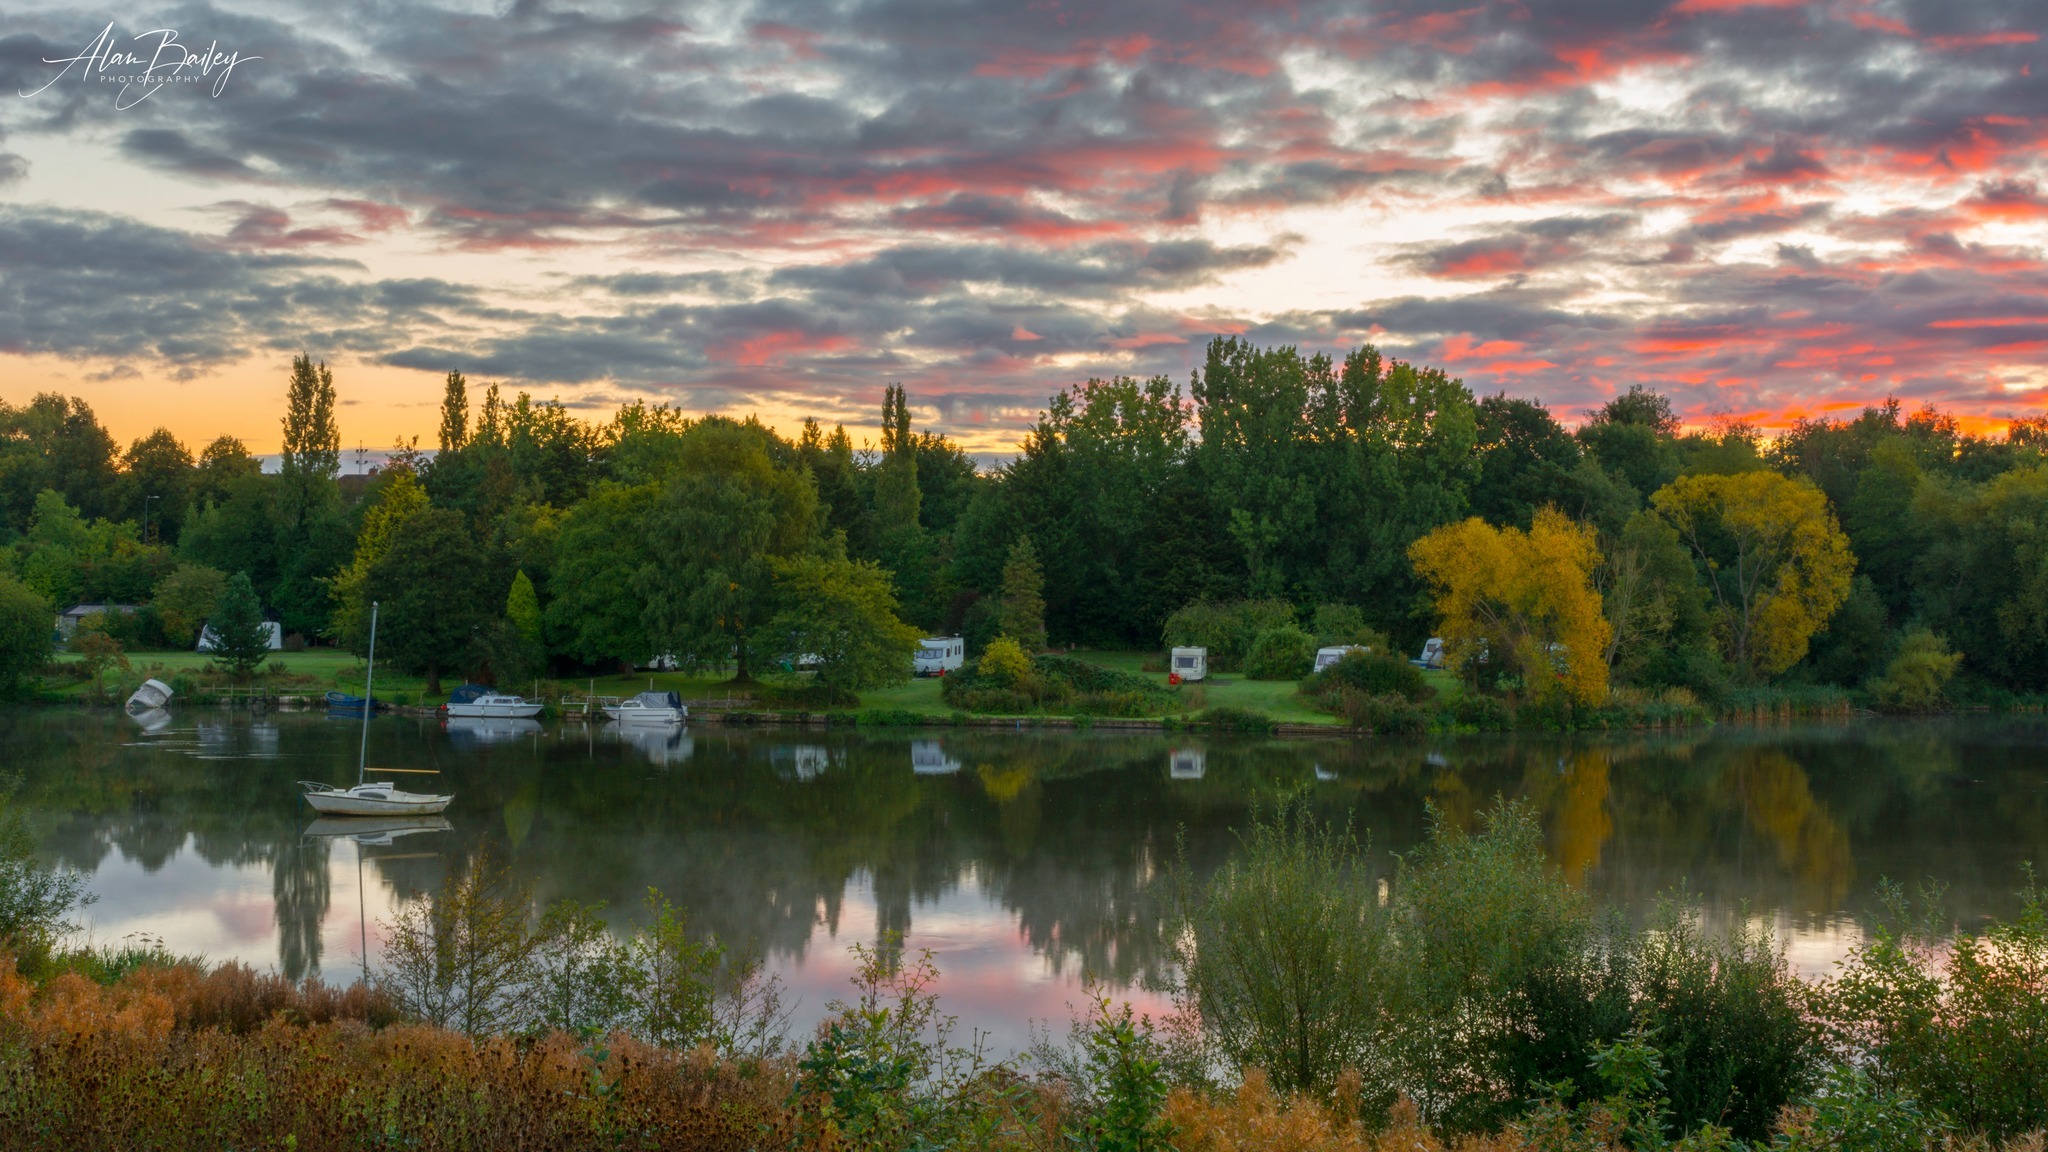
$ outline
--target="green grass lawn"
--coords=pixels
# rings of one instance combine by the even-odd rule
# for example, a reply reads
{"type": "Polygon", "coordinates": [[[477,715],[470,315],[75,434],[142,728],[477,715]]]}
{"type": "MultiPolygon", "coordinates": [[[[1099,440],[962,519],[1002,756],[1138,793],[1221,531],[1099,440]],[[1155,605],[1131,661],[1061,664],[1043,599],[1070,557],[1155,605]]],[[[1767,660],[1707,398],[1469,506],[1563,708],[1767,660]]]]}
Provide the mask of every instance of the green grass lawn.
{"type": "MultiPolygon", "coordinates": [[[[1258,711],[1281,723],[1335,725],[1344,723],[1340,718],[1310,708],[1296,696],[1296,682],[1253,681],[1236,674],[1212,675],[1205,684],[1183,686],[1180,696],[1191,712],[1207,708],[1232,707],[1258,711]]],[[[862,708],[902,710],[926,716],[943,717],[955,711],[942,700],[939,679],[925,679],[862,694],[862,708]]],[[[1167,674],[1142,670],[1147,659],[1160,660],[1159,654],[1134,651],[1076,651],[1072,655],[1079,659],[1143,677],[1165,687],[1167,674]]]]}

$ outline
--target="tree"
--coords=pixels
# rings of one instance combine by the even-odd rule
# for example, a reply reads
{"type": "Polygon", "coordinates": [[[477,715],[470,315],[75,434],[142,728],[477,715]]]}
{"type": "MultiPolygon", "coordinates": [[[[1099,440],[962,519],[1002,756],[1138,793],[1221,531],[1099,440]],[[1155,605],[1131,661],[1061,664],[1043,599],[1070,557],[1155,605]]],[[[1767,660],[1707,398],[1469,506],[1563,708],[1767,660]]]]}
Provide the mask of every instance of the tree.
{"type": "Polygon", "coordinates": [[[1917,595],[1924,607],[1927,625],[1950,639],[1975,673],[1997,677],[2011,686],[2038,691],[2048,686],[2048,532],[2048,465],[2013,469],[1982,485],[1953,482],[1924,484],[1913,506],[1912,520],[1924,527],[1930,541],[1918,564],[1917,595]]]}
{"type": "Polygon", "coordinates": [[[1709,629],[1704,594],[1689,552],[1673,527],[1651,511],[1640,511],[1628,519],[1619,536],[1603,545],[1604,560],[1596,572],[1596,584],[1611,631],[1605,657],[1607,664],[1627,682],[1641,682],[1652,662],[1675,647],[1698,639],[1709,629]]]}
{"type": "Polygon", "coordinates": [[[1748,472],[1743,474],[1687,476],[1656,492],[1651,503],[1691,550],[1713,599],[1718,628],[1728,660],[1751,677],[1774,676],[1801,660],[1814,633],[1822,628],[1849,593],[1854,559],[1821,491],[1808,480],[1787,478],[1774,472],[1748,472]]]}
{"type": "Polygon", "coordinates": [[[167,638],[177,646],[189,647],[206,621],[215,611],[227,581],[226,573],[206,566],[186,563],[178,566],[155,587],[152,599],[167,638]]]}
{"type": "Polygon", "coordinates": [[[564,516],[557,540],[555,565],[549,575],[550,601],[545,610],[546,628],[558,650],[588,663],[624,661],[641,662],[661,653],[644,616],[638,587],[641,571],[654,568],[655,560],[647,540],[647,525],[661,493],[656,485],[603,484],[564,516]]]}
{"type": "Polygon", "coordinates": [[[466,381],[461,372],[452,370],[447,374],[438,435],[438,446],[441,454],[459,452],[467,442],[468,407],[466,381]]]}
{"type": "Polygon", "coordinates": [[[767,451],[771,434],[757,424],[707,418],[686,434],[679,474],[665,486],[649,517],[646,531],[652,559],[634,579],[655,651],[674,654],[699,665],[735,664],[736,681],[748,682],[762,637],[757,634],[774,616],[774,561],[801,555],[817,537],[817,494],[809,475],[793,464],[780,466],[767,451]]]}
{"type": "Polygon", "coordinates": [[[380,479],[374,503],[364,515],[349,564],[336,573],[328,583],[334,609],[327,633],[341,643],[360,653],[366,645],[370,615],[366,588],[372,568],[386,555],[412,518],[428,508],[428,496],[409,469],[393,469],[380,479]]]}
{"type": "Polygon", "coordinates": [[[213,642],[212,653],[215,666],[246,682],[269,657],[269,635],[261,603],[247,573],[237,572],[227,580],[208,626],[213,642]]]}
{"type": "Polygon", "coordinates": [[[1678,458],[1674,443],[1680,424],[1666,397],[1637,385],[1590,413],[1577,436],[1604,468],[1622,479],[1639,494],[1655,491],[1677,474],[1678,458]]]}
{"type": "Polygon", "coordinates": [[[1574,508],[1579,502],[1574,474],[1581,457],[1580,446],[1542,404],[1501,394],[1481,399],[1475,407],[1478,468],[1471,494],[1472,512],[1492,524],[1528,528],[1537,509],[1548,504],[1574,508]]]}
{"type": "Polygon", "coordinates": [[[219,502],[229,497],[231,489],[246,481],[261,479],[261,463],[250,454],[241,440],[230,436],[221,436],[208,444],[199,454],[192,483],[191,504],[196,507],[219,502]]]}
{"type": "Polygon", "coordinates": [[[287,410],[283,420],[283,445],[280,474],[289,479],[333,479],[339,472],[340,437],[335,417],[336,396],[331,372],[323,361],[316,366],[308,354],[294,358],[287,388],[287,410]]]}
{"type": "Polygon", "coordinates": [[[146,543],[156,540],[175,541],[188,513],[194,461],[188,449],[168,430],[161,427],[133,442],[123,457],[120,505],[124,516],[144,521],[140,538],[146,543]]]}
{"type": "Polygon", "coordinates": [[[1951,651],[1945,639],[1923,627],[1909,632],[1901,639],[1898,651],[1880,676],[1870,683],[1871,696],[1879,708],[1890,711],[1919,712],[1939,710],[1944,704],[1946,688],[1963,657],[1951,651]]]}
{"type": "Polygon", "coordinates": [[[68,650],[80,656],[80,661],[93,680],[95,694],[104,693],[104,675],[107,670],[117,667],[124,672],[129,670],[130,664],[119,641],[106,631],[106,613],[95,613],[80,621],[67,644],[68,650]]]}
{"type": "Polygon", "coordinates": [[[1607,682],[1606,648],[1612,632],[1591,577],[1601,559],[1592,530],[1547,507],[1535,515],[1530,529],[1496,528],[1476,518],[1430,532],[1408,550],[1417,571],[1432,587],[1436,608],[1443,619],[1441,634],[1455,659],[1472,668],[1483,653],[1500,669],[1521,679],[1525,692],[1539,699],[1561,691],[1581,704],[1596,704],[1605,698],[1607,682]]]}
{"type": "Polygon", "coordinates": [[[491,622],[498,619],[497,605],[503,603],[482,549],[464,518],[452,510],[428,507],[412,515],[386,552],[370,566],[363,590],[368,599],[380,605],[379,650],[400,667],[424,673],[429,695],[440,695],[442,672],[460,666],[491,622]]]}
{"type": "Polygon", "coordinates": [[[1003,574],[1000,631],[1014,640],[1028,652],[1041,652],[1047,644],[1044,620],[1043,573],[1029,537],[1023,535],[1012,547],[1003,574]]]}
{"type": "Polygon", "coordinates": [[[523,569],[516,572],[507,600],[506,615],[508,619],[523,637],[535,644],[541,643],[543,638],[541,609],[533,582],[523,569]]]}
{"type": "MultiPolygon", "coordinates": [[[[36,838],[15,798],[22,780],[18,773],[0,774],[0,943],[25,963],[46,952],[59,938],[76,928],[64,917],[97,899],[88,890],[89,874],[71,868],[44,864],[36,838]]],[[[6,612],[7,578],[0,573],[0,613],[6,612]]]]}
{"type": "Polygon", "coordinates": [[[51,653],[54,611],[49,602],[10,574],[0,570],[0,698],[15,695],[47,662],[51,653]]]}
{"type": "Polygon", "coordinates": [[[856,691],[908,680],[920,633],[900,619],[888,573],[872,562],[850,560],[842,556],[806,556],[775,563],[777,598],[782,607],[770,629],[785,639],[792,652],[819,657],[818,681],[836,688],[856,691]]]}

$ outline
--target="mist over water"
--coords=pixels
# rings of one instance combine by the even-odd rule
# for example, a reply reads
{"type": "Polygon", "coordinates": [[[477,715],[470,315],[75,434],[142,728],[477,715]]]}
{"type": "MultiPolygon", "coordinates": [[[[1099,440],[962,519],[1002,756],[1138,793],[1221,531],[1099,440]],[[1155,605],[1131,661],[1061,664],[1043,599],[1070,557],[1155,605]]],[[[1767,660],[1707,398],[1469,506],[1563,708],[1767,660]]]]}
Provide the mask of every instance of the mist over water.
{"type": "Polygon", "coordinates": [[[1255,806],[1305,792],[1328,819],[1350,822],[1394,884],[1394,857],[1421,842],[1432,816],[1466,827],[1499,795],[1533,804],[1565,874],[1639,919],[1682,884],[1720,921],[1747,914],[1776,924],[1799,971],[1820,976],[1857,939],[1879,878],[1944,884],[1957,924],[2014,913],[2024,865],[2048,854],[2048,723],[2039,717],[1890,721],[1601,737],[1518,736],[1288,741],[1192,736],[692,727],[672,733],[594,725],[381,718],[371,724],[370,764],[440,773],[391,778],[456,795],[444,831],[321,836],[294,781],[352,782],[359,724],[322,716],[180,709],[151,729],[118,714],[60,710],[0,712],[0,742],[48,855],[91,872],[99,901],[84,914],[96,942],[147,934],[174,950],[347,982],[376,960],[381,920],[487,850],[548,900],[604,901],[616,926],[640,923],[650,887],[686,909],[695,927],[761,953],[792,991],[800,1033],[846,988],[850,946],[895,936],[937,954],[944,1006],[1002,1050],[1027,1043],[1031,1020],[1062,1022],[1090,976],[1155,1005],[1142,980],[1162,970],[1169,872],[1181,852],[1198,878],[1227,858],[1255,806]]]}

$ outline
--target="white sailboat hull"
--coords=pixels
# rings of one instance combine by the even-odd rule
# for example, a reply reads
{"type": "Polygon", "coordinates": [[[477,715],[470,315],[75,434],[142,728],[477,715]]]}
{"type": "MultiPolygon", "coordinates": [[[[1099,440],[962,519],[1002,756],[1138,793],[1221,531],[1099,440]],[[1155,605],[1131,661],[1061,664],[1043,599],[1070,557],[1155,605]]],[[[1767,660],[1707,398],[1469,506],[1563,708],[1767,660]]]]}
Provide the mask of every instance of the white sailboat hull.
{"type": "Polygon", "coordinates": [[[606,706],[603,712],[613,720],[622,723],[662,724],[669,725],[682,723],[687,714],[685,709],[659,708],[649,708],[633,706],[606,706]]]}
{"type": "Polygon", "coordinates": [[[452,802],[453,796],[409,793],[384,784],[367,784],[348,789],[337,789],[307,782],[303,797],[314,810],[324,816],[384,817],[401,816],[431,816],[441,814],[452,802]]]}

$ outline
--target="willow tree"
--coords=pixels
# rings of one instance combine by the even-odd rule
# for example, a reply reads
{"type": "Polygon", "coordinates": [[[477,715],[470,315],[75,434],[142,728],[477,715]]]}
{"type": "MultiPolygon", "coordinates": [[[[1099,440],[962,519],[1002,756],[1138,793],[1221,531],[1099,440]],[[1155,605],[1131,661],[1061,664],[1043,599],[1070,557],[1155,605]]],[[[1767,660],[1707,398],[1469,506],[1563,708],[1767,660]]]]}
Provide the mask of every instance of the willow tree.
{"type": "Polygon", "coordinates": [[[1767,677],[1783,672],[1805,656],[1810,638],[1824,626],[1849,594],[1855,559],[1823,493],[1810,480],[1761,471],[1729,475],[1686,476],[1655,492],[1651,505],[1673,526],[1692,553],[1714,601],[1717,626],[1726,658],[1750,677],[1767,677]]]}
{"type": "Polygon", "coordinates": [[[1583,705],[1601,702],[1607,691],[1606,648],[1612,632],[1592,577],[1601,560],[1593,530],[1549,507],[1535,513],[1530,529],[1497,528],[1475,517],[1431,531],[1408,549],[1418,575],[1429,584],[1442,620],[1442,635],[1455,660],[1469,667],[1483,657],[1521,680],[1527,693],[1540,697],[1562,692],[1583,705]]]}

